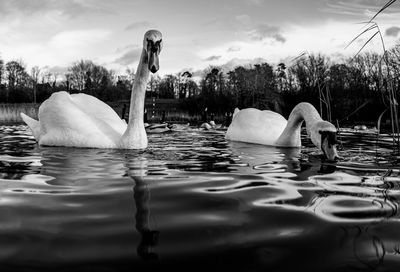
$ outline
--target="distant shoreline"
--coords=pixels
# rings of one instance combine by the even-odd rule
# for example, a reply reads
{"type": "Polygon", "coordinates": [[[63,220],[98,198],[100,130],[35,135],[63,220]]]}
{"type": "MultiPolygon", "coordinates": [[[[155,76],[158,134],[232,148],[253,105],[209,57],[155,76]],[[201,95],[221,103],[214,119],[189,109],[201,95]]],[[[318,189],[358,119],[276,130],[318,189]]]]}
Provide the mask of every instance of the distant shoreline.
{"type": "MultiPolygon", "coordinates": [[[[165,119],[167,122],[180,123],[189,123],[193,125],[197,125],[202,123],[201,113],[191,114],[181,108],[179,99],[164,99],[146,98],[145,107],[147,110],[147,118],[149,123],[157,123],[161,121],[163,112],[165,110],[165,119]]],[[[22,112],[35,119],[39,119],[37,118],[40,103],[0,103],[0,125],[17,124],[24,124],[19,114],[22,112]]],[[[121,117],[123,110],[124,104],[126,105],[125,118],[128,119],[129,113],[129,100],[124,100],[116,102],[105,102],[114,109],[117,114],[121,117]]],[[[364,121],[342,121],[339,125],[342,127],[352,127],[358,125],[365,125],[369,128],[377,127],[377,122],[374,120],[364,121]]],[[[381,132],[390,132],[391,128],[390,123],[381,123],[381,132]]],[[[215,114],[214,120],[218,123],[223,123],[225,117],[221,114],[215,114]]],[[[336,125],[335,119],[333,122],[336,125]]]]}
{"type": "MultiPolygon", "coordinates": [[[[156,123],[161,121],[163,112],[165,110],[165,120],[168,122],[197,124],[201,122],[201,114],[190,114],[186,111],[182,110],[180,106],[180,101],[177,99],[162,99],[146,98],[145,104],[145,108],[147,111],[147,118],[149,123],[156,123]]],[[[22,112],[35,119],[38,119],[38,111],[41,103],[0,103],[0,124],[22,124],[23,122],[19,114],[22,112]]],[[[124,104],[126,105],[125,118],[127,119],[129,115],[129,101],[119,101],[117,102],[105,102],[110,106],[111,106],[118,115],[122,118],[122,115],[124,104]]],[[[215,117],[215,121],[219,122],[223,122],[224,116],[216,114],[215,117]]]]}

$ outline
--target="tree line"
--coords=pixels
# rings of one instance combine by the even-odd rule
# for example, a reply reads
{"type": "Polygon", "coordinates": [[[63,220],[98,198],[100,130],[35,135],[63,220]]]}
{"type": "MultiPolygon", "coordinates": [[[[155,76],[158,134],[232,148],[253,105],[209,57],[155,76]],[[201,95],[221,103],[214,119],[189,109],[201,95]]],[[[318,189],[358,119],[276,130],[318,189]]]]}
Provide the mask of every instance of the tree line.
{"type": "MultiPolygon", "coordinates": [[[[328,56],[320,54],[303,54],[287,63],[280,63],[275,66],[265,63],[244,67],[237,67],[231,71],[225,71],[219,67],[209,67],[199,80],[194,80],[191,71],[175,74],[170,74],[163,77],[152,75],[148,83],[147,97],[158,98],[179,99],[182,110],[195,114],[201,114],[207,108],[208,112],[222,115],[233,111],[235,107],[243,108],[248,107],[273,110],[287,116],[296,104],[303,101],[311,102],[320,112],[324,119],[342,121],[375,121],[391,102],[387,97],[389,87],[396,95],[400,89],[400,43],[383,55],[376,53],[365,53],[339,61],[334,61],[328,56]]],[[[73,93],[81,92],[93,95],[106,102],[125,101],[129,100],[134,78],[134,70],[127,69],[125,75],[117,75],[112,71],[89,60],[81,60],[74,63],[67,69],[67,73],[60,75],[35,66],[28,72],[23,62],[14,60],[6,63],[0,57],[0,103],[41,103],[54,92],[63,90],[73,93]]]]}
{"type": "MultiPolygon", "coordinates": [[[[226,74],[217,68],[213,68],[202,78],[200,82],[198,95],[186,99],[185,103],[187,111],[198,112],[207,107],[209,111],[218,113],[231,112],[237,107],[241,108],[252,107],[273,110],[282,114],[287,117],[294,106],[301,102],[310,102],[317,108],[323,118],[333,122],[337,121],[342,124],[347,122],[364,121],[376,122],[379,117],[388,107],[392,102],[388,93],[394,92],[396,97],[400,90],[400,45],[396,45],[392,50],[386,52],[384,56],[377,53],[365,53],[339,61],[333,61],[327,56],[320,54],[304,54],[294,59],[289,63],[279,63],[275,68],[267,63],[254,65],[250,67],[238,67],[226,74]],[[384,61],[384,57],[389,61],[384,61]]],[[[384,119],[390,118],[387,113],[384,119]]]]}

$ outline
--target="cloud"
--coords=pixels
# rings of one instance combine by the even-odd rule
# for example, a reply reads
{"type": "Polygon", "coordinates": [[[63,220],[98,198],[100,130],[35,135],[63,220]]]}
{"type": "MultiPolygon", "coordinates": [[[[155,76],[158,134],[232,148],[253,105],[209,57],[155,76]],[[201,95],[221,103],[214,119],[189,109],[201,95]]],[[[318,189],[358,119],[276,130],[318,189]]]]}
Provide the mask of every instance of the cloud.
{"type": "Polygon", "coordinates": [[[137,21],[132,23],[127,26],[126,27],[125,29],[126,31],[133,30],[140,28],[146,28],[151,26],[151,23],[147,21],[137,21]]]}
{"type": "Polygon", "coordinates": [[[69,17],[76,17],[88,13],[110,13],[108,6],[103,6],[99,3],[95,1],[81,1],[77,0],[73,1],[44,0],[13,0],[2,0],[0,3],[0,14],[4,16],[12,16],[21,15],[25,16],[38,15],[42,15],[48,13],[56,13],[59,15],[69,17]]]}
{"type": "Polygon", "coordinates": [[[237,21],[243,25],[250,25],[252,21],[250,16],[245,14],[241,15],[238,15],[235,17],[236,21],[237,21]]]}
{"type": "Polygon", "coordinates": [[[214,55],[209,57],[203,60],[208,61],[215,61],[220,59],[222,57],[220,55],[216,56],[217,55],[214,55]]]}
{"type": "Polygon", "coordinates": [[[110,31],[101,29],[92,29],[90,30],[76,30],[64,31],[57,34],[53,36],[50,40],[49,44],[53,47],[58,48],[62,48],[66,50],[73,48],[81,48],[88,47],[91,45],[106,39],[110,35],[110,31]]]}
{"type": "Polygon", "coordinates": [[[267,38],[271,38],[279,42],[284,43],[286,42],[286,38],[282,35],[280,28],[276,26],[272,26],[267,24],[263,24],[261,25],[260,25],[254,29],[249,31],[248,33],[250,37],[252,40],[261,41],[267,38]]]}
{"type": "Polygon", "coordinates": [[[233,58],[226,63],[220,66],[220,68],[223,72],[227,73],[227,72],[231,71],[240,66],[248,68],[250,68],[254,66],[256,64],[266,63],[267,62],[265,59],[261,58],[247,59],[233,58]]]}
{"type": "Polygon", "coordinates": [[[388,36],[397,37],[400,32],[400,27],[394,26],[392,27],[391,27],[387,29],[386,28],[385,35],[388,36]]]}
{"type": "Polygon", "coordinates": [[[261,6],[264,2],[264,0],[245,0],[245,4],[246,3],[250,5],[261,6]]]}
{"type": "Polygon", "coordinates": [[[241,50],[241,47],[239,46],[230,46],[232,47],[228,48],[227,52],[237,52],[241,50]]]}
{"type": "MultiPolygon", "coordinates": [[[[256,64],[260,64],[265,63],[268,61],[266,59],[260,58],[248,59],[234,58],[221,65],[215,66],[213,66],[226,74],[227,73],[234,70],[236,68],[240,66],[247,68],[251,68],[256,64]]],[[[192,77],[195,78],[199,79],[203,77],[209,72],[210,72],[210,67],[206,67],[208,68],[195,70],[191,69],[190,70],[192,73],[192,77]]]]}
{"type": "Polygon", "coordinates": [[[135,49],[139,47],[139,45],[135,44],[130,44],[123,47],[120,47],[115,50],[116,53],[119,54],[125,51],[135,49]]]}
{"type": "MultiPolygon", "coordinates": [[[[349,0],[345,1],[339,0],[326,0],[326,8],[324,8],[325,11],[338,14],[353,16],[357,17],[367,15],[373,15],[378,12],[380,8],[384,7],[388,0],[349,0]]],[[[392,5],[391,7],[385,10],[385,13],[396,13],[400,12],[400,9],[392,5]]]]}
{"type": "Polygon", "coordinates": [[[68,73],[68,67],[62,66],[54,66],[50,67],[47,67],[48,71],[54,74],[59,75],[63,75],[67,73],[68,73]]]}
{"type": "Polygon", "coordinates": [[[130,65],[138,61],[142,52],[142,50],[140,47],[136,47],[136,48],[128,50],[128,51],[124,53],[121,57],[118,58],[113,62],[124,66],[130,65]]]}

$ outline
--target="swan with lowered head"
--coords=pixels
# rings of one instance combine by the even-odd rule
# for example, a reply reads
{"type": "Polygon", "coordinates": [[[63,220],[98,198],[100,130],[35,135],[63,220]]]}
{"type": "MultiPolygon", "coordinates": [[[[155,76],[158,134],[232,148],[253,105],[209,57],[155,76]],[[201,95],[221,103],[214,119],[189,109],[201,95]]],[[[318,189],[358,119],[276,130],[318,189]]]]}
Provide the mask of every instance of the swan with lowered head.
{"type": "Polygon", "coordinates": [[[328,160],[336,160],[338,156],[336,148],[336,135],[337,131],[334,125],[322,119],[316,109],[310,103],[302,102],[297,105],[292,111],[287,121],[282,115],[275,112],[266,110],[263,111],[252,108],[243,109],[243,110],[236,109],[233,115],[233,119],[228,129],[225,137],[229,140],[283,147],[301,147],[301,125],[305,120],[307,132],[311,139],[314,145],[321,149],[328,160]]]}
{"type": "Polygon", "coordinates": [[[129,116],[129,122],[128,124],[118,116],[118,114],[109,106],[95,97],[84,94],[70,94],[66,92],[57,92],[52,94],[49,99],[43,102],[39,108],[38,121],[33,119],[22,113],[21,116],[24,122],[28,125],[39,145],[97,148],[142,149],[147,147],[148,142],[143,119],[146,87],[149,76],[149,72],[155,73],[159,68],[159,62],[158,58],[162,47],[162,34],[156,30],[149,30],[144,34],[143,48],[137,70],[131,96],[129,116]]]}

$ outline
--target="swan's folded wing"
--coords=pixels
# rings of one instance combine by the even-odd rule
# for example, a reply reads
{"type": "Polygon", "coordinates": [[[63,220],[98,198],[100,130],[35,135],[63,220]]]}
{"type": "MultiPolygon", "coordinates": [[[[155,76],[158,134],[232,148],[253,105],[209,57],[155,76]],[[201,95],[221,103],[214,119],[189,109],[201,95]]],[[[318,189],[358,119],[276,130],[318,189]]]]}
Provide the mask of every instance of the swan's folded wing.
{"type": "Polygon", "coordinates": [[[102,120],[115,130],[122,135],[125,131],[127,126],[126,122],[120,118],[116,112],[108,105],[95,97],[81,93],[77,94],[72,94],[71,97],[76,106],[89,115],[97,118],[102,120]]]}
{"type": "Polygon", "coordinates": [[[78,107],[76,105],[67,92],[59,92],[53,94],[49,99],[42,103],[39,109],[39,115],[41,135],[39,144],[46,145],[65,146],[88,147],[112,147],[116,138],[122,136],[105,123],[87,114],[78,107]]]}
{"type": "Polygon", "coordinates": [[[226,138],[229,140],[260,144],[273,146],[283,131],[287,123],[286,119],[279,114],[271,111],[262,111],[252,108],[247,108],[236,113],[234,118],[226,133],[226,138]]]}
{"type": "Polygon", "coordinates": [[[23,121],[27,124],[31,131],[33,135],[36,140],[39,140],[40,136],[40,123],[36,120],[32,118],[21,112],[20,115],[23,121]]]}

